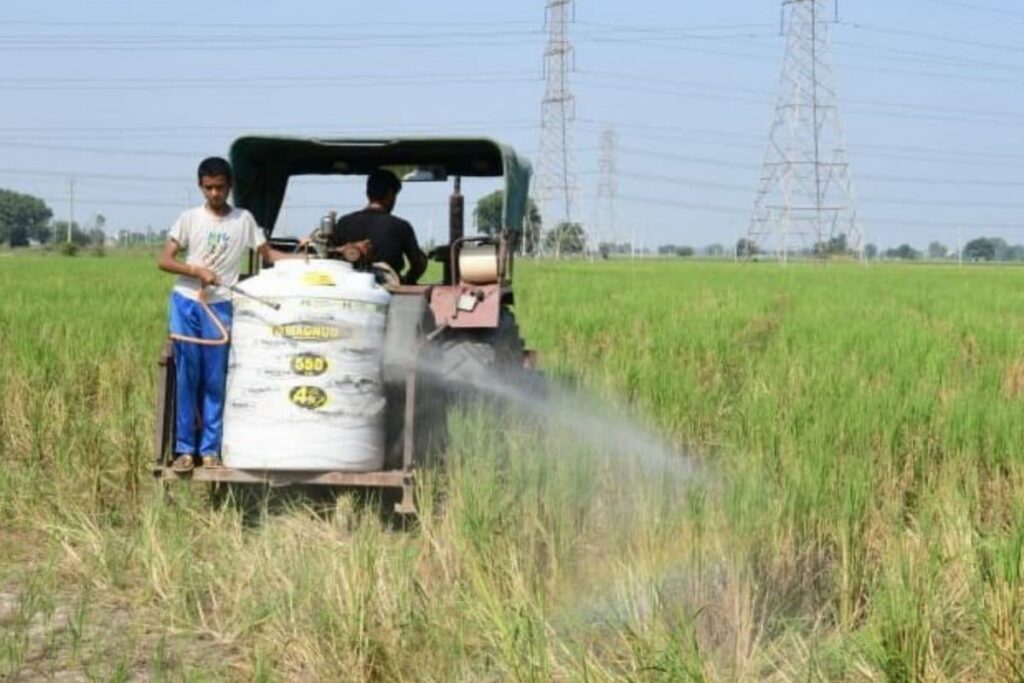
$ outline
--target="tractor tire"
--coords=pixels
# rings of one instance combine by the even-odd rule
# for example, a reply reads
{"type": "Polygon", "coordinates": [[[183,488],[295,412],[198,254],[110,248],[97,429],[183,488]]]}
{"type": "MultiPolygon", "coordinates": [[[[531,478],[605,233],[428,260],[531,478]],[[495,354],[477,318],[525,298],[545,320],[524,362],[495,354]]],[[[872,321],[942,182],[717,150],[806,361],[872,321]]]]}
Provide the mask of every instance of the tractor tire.
{"type": "Polygon", "coordinates": [[[522,371],[525,347],[513,314],[505,308],[500,313],[498,327],[486,330],[452,330],[445,334],[437,344],[439,348],[439,362],[438,373],[445,385],[460,399],[493,392],[496,383],[516,382],[522,371]]]}

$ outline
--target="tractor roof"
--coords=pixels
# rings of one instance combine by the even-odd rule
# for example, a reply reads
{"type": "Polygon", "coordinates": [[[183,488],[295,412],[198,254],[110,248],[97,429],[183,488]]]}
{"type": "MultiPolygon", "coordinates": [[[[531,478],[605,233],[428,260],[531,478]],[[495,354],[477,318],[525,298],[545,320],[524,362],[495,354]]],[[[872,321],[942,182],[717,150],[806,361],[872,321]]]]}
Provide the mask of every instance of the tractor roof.
{"type": "Polygon", "coordinates": [[[251,211],[259,224],[271,233],[281,208],[289,177],[297,175],[365,175],[377,167],[442,168],[446,176],[483,177],[505,177],[503,214],[505,227],[514,232],[521,231],[525,212],[531,167],[527,160],[518,156],[511,147],[483,138],[311,138],[264,136],[245,136],[236,140],[231,147],[231,159],[235,176],[234,191],[236,204],[251,211]]]}

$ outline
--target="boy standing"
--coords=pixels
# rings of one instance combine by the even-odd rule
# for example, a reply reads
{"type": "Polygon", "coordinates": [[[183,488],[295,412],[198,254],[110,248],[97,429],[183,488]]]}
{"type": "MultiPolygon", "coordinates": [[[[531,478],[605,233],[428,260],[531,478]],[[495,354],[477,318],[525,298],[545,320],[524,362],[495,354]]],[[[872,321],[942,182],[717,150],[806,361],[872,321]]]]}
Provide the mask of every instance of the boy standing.
{"type": "Polygon", "coordinates": [[[185,211],[170,228],[167,241],[157,263],[158,269],[178,275],[170,300],[169,323],[171,334],[195,341],[175,340],[177,414],[175,418],[174,470],[188,472],[194,465],[194,456],[201,456],[203,466],[219,466],[228,354],[227,342],[218,343],[217,339],[230,330],[232,318],[229,287],[236,284],[240,275],[242,256],[250,249],[255,249],[270,263],[288,257],[268,245],[261,229],[249,211],[232,207],[227,201],[231,188],[232,170],[225,158],[209,157],[198,166],[198,183],[205,199],[203,206],[185,211]],[[184,262],[175,259],[180,250],[188,252],[184,262]]]}

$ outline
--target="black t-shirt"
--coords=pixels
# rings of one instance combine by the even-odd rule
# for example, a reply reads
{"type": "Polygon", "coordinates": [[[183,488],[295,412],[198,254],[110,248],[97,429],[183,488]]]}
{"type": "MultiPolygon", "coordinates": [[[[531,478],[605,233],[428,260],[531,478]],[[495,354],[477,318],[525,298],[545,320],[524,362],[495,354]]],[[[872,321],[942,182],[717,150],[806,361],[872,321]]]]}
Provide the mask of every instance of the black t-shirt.
{"type": "Polygon", "coordinates": [[[336,229],[330,241],[332,246],[338,246],[348,243],[370,239],[373,261],[384,261],[400,274],[405,266],[403,255],[414,254],[420,250],[413,228],[410,223],[378,209],[367,208],[338,218],[336,229]]]}

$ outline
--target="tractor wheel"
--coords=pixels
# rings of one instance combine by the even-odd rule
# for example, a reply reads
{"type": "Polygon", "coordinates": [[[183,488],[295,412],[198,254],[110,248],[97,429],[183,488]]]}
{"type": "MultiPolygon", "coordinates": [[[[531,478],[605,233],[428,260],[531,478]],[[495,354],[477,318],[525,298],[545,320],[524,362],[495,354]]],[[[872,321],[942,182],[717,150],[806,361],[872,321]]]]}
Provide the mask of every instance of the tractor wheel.
{"type": "Polygon", "coordinates": [[[495,382],[515,381],[523,367],[524,347],[513,313],[503,309],[500,314],[498,327],[487,330],[458,330],[447,333],[438,344],[440,360],[438,374],[457,396],[464,397],[492,388],[495,382]]]}

